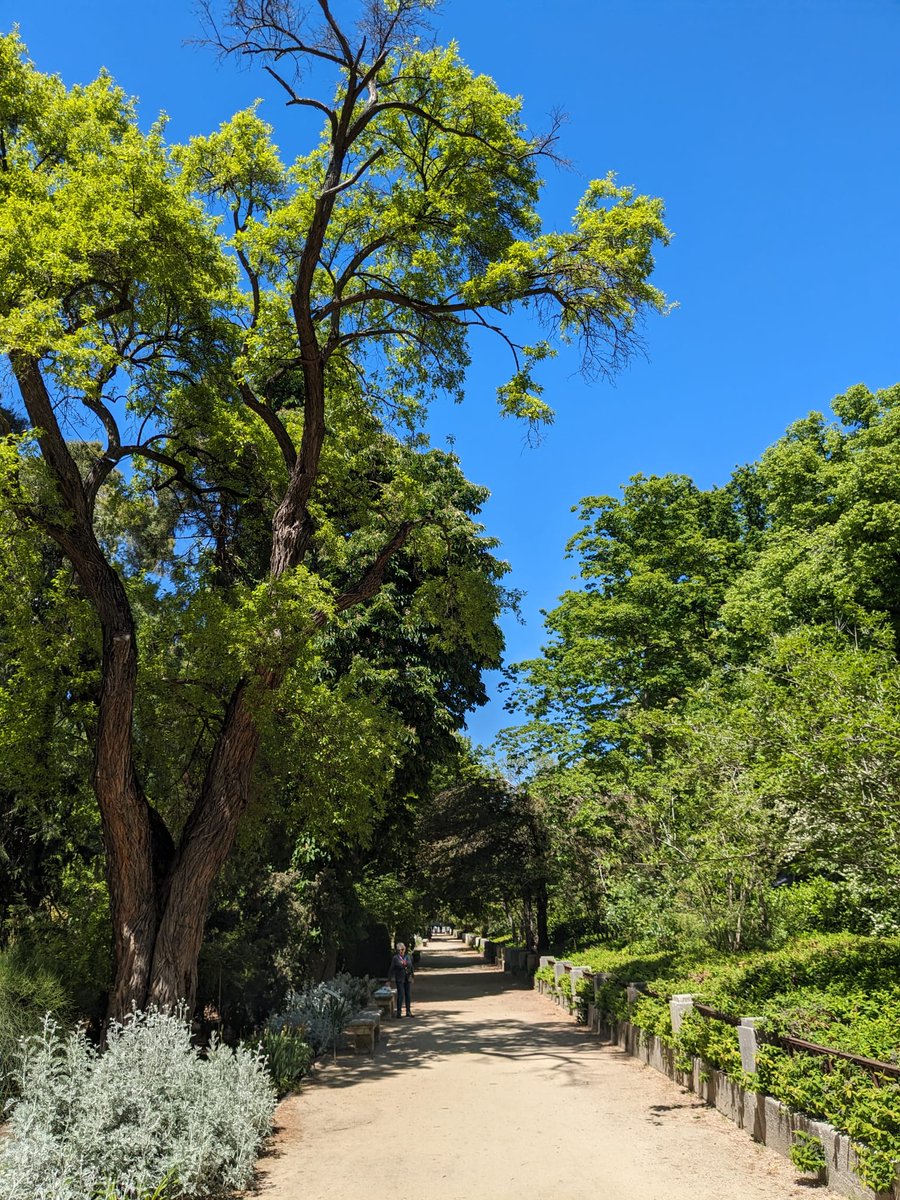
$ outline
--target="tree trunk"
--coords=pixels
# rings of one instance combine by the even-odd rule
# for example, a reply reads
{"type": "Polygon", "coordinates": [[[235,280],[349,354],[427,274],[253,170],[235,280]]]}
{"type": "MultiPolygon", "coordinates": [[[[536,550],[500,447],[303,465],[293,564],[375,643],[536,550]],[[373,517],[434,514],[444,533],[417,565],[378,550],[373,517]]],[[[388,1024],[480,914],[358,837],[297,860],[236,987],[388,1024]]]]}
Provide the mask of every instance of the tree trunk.
{"type": "Polygon", "coordinates": [[[192,1008],[196,996],[197,966],[212,886],[231,849],[250,794],[250,780],[259,744],[259,733],[247,705],[245,684],[240,684],[232,696],[222,728],[214,746],[201,794],[186,824],[175,860],[155,941],[147,1001],[169,1010],[182,1001],[192,1008]]]}
{"type": "Polygon", "coordinates": [[[535,950],[536,937],[532,896],[530,890],[525,890],[522,897],[523,913],[523,919],[522,923],[523,931],[523,940],[525,948],[530,951],[535,950]]]}
{"type": "Polygon", "coordinates": [[[153,944],[158,922],[158,895],[154,847],[163,844],[154,835],[150,809],[137,781],[132,750],[132,725],[137,672],[137,650],[132,612],[122,581],[101,550],[93,529],[91,508],[79,471],[60,428],[37,360],[16,352],[10,358],[31,423],[40,431],[38,439],[46,465],[53,477],[68,518],[64,523],[44,522],[44,527],[70,560],[83,589],[98,615],[102,630],[102,663],[92,781],[100,813],[106,857],[116,971],[110,1002],[111,1013],[122,1014],[144,998],[150,976],[153,944]]]}
{"type": "Polygon", "coordinates": [[[536,925],[537,943],[534,951],[539,954],[546,954],[549,949],[548,916],[548,902],[546,882],[542,879],[537,885],[535,898],[536,912],[536,925]]]}

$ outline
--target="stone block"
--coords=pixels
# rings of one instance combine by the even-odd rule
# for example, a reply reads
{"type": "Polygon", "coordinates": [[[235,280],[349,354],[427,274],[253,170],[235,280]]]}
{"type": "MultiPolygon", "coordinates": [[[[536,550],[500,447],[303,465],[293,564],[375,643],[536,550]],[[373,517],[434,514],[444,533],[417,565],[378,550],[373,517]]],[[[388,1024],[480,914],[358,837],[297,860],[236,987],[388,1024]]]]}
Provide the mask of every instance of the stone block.
{"type": "Polygon", "coordinates": [[[712,1067],[703,1060],[694,1057],[692,1074],[695,1094],[710,1106],[715,1106],[719,1072],[715,1071],[712,1067]]]}
{"type": "Polygon", "coordinates": [[[720,1113],[738,1125],[743,1106],[740,1102],[742,1089],[723,1072],[717,1071],[716,1085],[715,1106],[720,1113]]]}
{"type": "Polygon", "coordinates": [[[673,1034],[677,1036],[680,1031],[683,1018],[686,1012],[692,1011],[693,1007],[694,999],[692,994],[676,994],[671,997],[669,1007],[673,1034]]]}
{"type": "Polygon", "coordinates": [[[672,1051],[662,1044],[658,1036],[654,1033],[647,1043],[647,1060],[652,1068],[662,1075],[672,1075],[672,1051]]]}
{"type": "Polygon", "coordinates": [[[762,1093],[743,1089],[743,1127],[754,1140],[761,1143],[766,1143],[766,1115],[765,1104],[766,1096],[762,1093]]]}
{"type": "Polygon", "coordinates": [[[790,1111],[780,1102],[772,1097],[766,1096],[764,1100],[764,1138],[766,1146],[789,1158],[792,1142],[792,1125],[790,1111]]]}
{"type": "Polygon", "coordinates": [[[756,1070],[757,1041],[755,1027],[761,1018],[741,1018],[740,1024],[737,1028],[737,1032],[741,1056],[742,1070],[747,1074],[753,1074],[756,1070]]]}

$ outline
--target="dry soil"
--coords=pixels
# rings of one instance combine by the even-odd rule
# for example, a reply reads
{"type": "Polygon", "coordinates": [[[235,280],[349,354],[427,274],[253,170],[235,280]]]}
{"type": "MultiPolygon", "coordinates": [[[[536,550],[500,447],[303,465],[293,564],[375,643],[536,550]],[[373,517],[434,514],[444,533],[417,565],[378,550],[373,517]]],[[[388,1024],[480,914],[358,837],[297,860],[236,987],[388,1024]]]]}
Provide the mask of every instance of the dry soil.
{"type": "Polygon", "coordinates": [[[316,1070],[301,1092],[280,1104],[271,1152],[259,1163],[259,1194],[262,1200],[339,1200],[559,1200],[573,1196],[602,1200],[785,1200],[813,1196],[786,1160],[752,1141],[727,1120],[653,1070],[587,1034],[544,997],[499,970],[481,963],[479,954],[446,937],[429,943],[413,984],[413,1018],[387,1021],[374,1058],[354,1056],[316,1070]]]}

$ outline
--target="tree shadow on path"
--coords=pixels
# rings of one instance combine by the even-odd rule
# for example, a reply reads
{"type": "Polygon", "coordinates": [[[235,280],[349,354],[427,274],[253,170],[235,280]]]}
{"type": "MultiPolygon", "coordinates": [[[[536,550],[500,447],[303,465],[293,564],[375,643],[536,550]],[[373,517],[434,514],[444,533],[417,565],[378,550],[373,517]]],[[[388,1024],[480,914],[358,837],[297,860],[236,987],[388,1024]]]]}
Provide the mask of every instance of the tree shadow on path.
{"type": "Polygon", "coordinates": [[[336,1063],[319,1065],[310,1080],[316,1087],[347,1088],[363,1081],[389,1077],[410,1070],[431,1070],[451,1056],[474,1054],[496,1059],[529,1060],[529,1073],[552,1071],[574,1085],[581,1082],[585,1051],[597,1051],[602,1044],[582,1028],[543,1005],[535,1004],[533,1013],[521,1014],[521,1008],[530,1002],[531,978],[513,975],[484,964],[479,955],[457,942],[438,942],[425,949],[413,983],[413,1018],[392,1018],[382,1023],[382,1035],[374,1056],[344,1055],[336,1063]],[[518,1009],[515,1016],[506,1009],[518,1009]]]}

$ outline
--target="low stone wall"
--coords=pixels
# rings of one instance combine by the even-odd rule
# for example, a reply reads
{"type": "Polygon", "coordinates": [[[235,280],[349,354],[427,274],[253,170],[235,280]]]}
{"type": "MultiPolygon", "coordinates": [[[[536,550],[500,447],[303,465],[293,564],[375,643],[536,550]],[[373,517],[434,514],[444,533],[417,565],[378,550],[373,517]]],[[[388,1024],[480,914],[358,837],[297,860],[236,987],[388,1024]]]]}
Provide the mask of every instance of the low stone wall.
{"type": "MultiPolygon", "coordinates": [[[[588,1004],[588,1027],[604,1041],[613,1043],[699,1097],[747,1132],[753,1139],[789,1158],[793,1131],[802,1131],[821,1140],[826,1158],[825,1184],[835,1192],[855,1200],[900,1200],[900,1180],[887,1192],[876,1193],[862,1183],[857,1174],[857,1157],[849,1138],[827,1123],[793,1111],[772,1097],[743,1088],[725,1074],[699,1058],[693,1058],[690,1072],[676,1069],[674,1051],[663,1044],[658,1036],[649,1034],[631,1023],[603,1024],[595,1005],[588,1004]]],[[[556,993],[545,980],[535,980],[536,990],[548,995],[561,1007],[571,1012],[567,998],[556,993]]]]}
{"type": "Polygon", "coordinates": [[[539,960],[537,954],[530,952],[524,947],[511,946],[504,943],[495,943],[482,936],[459,930],[457,937],[469,947],[481,951],[486,963],[499,965],[506,972],[515,974],[524,973],[534,974],[537,969],[539,960]]]}

